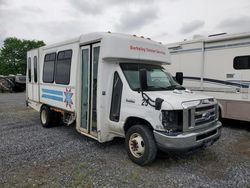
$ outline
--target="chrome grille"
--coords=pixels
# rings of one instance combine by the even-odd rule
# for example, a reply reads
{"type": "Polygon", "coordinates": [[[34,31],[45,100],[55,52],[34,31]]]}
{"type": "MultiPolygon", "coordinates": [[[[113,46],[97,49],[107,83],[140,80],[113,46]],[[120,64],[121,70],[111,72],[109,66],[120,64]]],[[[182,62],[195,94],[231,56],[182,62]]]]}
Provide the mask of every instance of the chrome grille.
{"type": "Polygon", "coordinates": [[[194,118],[195,126],[197,126],[212,122],[213,121],[217,120],[218,112],[218,105],[215,103],[211,104],[201,104],[195,108],[194,118]]]}

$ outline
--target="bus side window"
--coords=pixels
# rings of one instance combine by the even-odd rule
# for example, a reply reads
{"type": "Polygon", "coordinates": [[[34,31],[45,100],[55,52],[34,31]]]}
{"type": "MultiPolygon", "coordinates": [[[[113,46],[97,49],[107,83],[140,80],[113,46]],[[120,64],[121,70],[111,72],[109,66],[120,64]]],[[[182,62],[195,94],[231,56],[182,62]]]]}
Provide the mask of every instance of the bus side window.
{"type": "Polygon", "coordinates": [[[55,72],[55,83],[57,84],[61,84],[68,85],[70,82],[70,78],[71,64],[72,54],[72,50],[64,50],[66,51],[62,51],[58,52],[56,65],[55,72]]]}
{"type": "Polygon", "coordinates": [[[46,83],[53,83],[54,81],[54,70],[56,58],[56,53],[52,53],[50,54],[46,54],[44,59],[43,74],[43,82],[46,83]]]}
{"type": "Polygon", "coordinates": [[[120,115],[120,111],[122,95],[123,84],[117,72],[114,73],[113,87],[112,96],[111,105],[110,116],[110,120],[117,122],[119,121],[120,115]]]}
{"type": "Polygon", "coordinates": [[[30,83],[31,81],[31,58],[29,56],[28,61],[28,79],[30,83]]]}
{"type": "Polygon", "coordinates": [[[34,82],[37,83],[37,56],[34,56],[34,82]]]}

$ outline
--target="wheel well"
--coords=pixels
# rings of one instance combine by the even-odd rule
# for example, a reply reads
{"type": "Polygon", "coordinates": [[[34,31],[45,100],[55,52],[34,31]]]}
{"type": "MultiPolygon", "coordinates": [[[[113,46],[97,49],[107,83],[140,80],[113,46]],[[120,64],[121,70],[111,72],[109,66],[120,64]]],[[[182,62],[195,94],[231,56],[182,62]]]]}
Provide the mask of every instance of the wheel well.
{"type": "Polygon", "coordinates": [[[145,125],[146,126],[153,130],[153,128],[150,123],[146,120],[141,118],[135,117],[131,117],[127,118],[127,119],[124,125],[124,129],[125,135],[126,133],[130,127],[131,127],[137,124],[145,125]]]}
{"type": "Polygon", "coordinates": [[[222,117],[222,107],[219,103],[218,107],[219,109],[218,108],[219,114],[219,119],[223,118],[222,117]]]}
{"type": "Polygon", "coordinates": [[[42,104],[40,108],[40,112],[41,110],[44,106],[46,106],[48,107],[48,105],[44,104],[42,104]]]}
{"type": "Polygon", "coordinates": [[[40,108],[40,111],[44,105],[45,106],[48,107],[51,111],[59,113],[62,115],[63,115],[65,111],[55,107],[50,106],[46,104],[42,104],[40,108]]]}

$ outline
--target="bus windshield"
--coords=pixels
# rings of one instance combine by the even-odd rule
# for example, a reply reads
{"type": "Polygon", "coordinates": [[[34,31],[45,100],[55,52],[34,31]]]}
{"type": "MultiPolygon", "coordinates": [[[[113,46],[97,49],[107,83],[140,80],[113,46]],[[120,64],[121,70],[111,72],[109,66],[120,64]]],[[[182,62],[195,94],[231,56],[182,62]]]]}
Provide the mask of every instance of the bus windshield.
{"type": "Polygon", "coordinates": [[[135,91],[140,91],[139,70],[142,69],[146,69],[147,71],[147,83],[148,87],[147,91],[171,90],[177,89],[182,90],[186,89],[179,84],[178,84],[169,73],[165,71],[165,69],[161,66],[149,64],[133,63],[121,63],[120,65],[123,72],[128,82],[131,89],[135,91]]]}

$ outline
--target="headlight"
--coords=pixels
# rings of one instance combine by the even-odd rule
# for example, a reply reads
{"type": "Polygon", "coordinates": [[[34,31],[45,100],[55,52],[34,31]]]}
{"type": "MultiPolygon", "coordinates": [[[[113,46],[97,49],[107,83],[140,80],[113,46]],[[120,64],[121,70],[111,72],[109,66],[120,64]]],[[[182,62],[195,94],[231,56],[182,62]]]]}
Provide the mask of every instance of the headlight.
{"type": "Polygon", "coordinates": [[[182,121],[183,114],[181,110],[170,110],[172,111],[163,110],[162,113],[161,117],[162,125],[165,130],[170,133],[175,133],[182,132],[182,128],[183,124],[182,121]]]}

